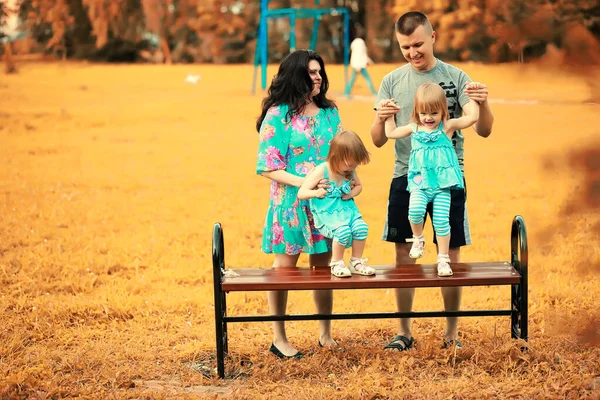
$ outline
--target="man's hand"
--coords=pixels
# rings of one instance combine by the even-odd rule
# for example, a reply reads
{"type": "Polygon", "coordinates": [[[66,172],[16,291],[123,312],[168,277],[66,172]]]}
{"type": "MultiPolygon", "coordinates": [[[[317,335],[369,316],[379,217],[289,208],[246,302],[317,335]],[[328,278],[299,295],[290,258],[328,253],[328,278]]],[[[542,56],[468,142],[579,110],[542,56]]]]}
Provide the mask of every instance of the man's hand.
{"type": "Polygon", "coordinates": [[[494,120],[494,117],[488,101],[488,87],[484,84],[477,82],[471,82],[466,85],[465,94],[474,102],[470,102],[465,105],[464,110],[467,115],[473,115],[472,107],[477,107],[476,104],[480,105],[478,114],[479,116],[477,121],[473,127],[479,136],[484,137],[489,137],[491,133],[494,120]]]}
{"type": "Polygon", "coordinates": [[[480,104],[488,100],[488,89],[487,85],[477,82],[471,82],[466,85],[465,94],[472,100],[478,102],[480,104]]]}
{"type": "Polygon", "coordinates": [[[382,123],[388,118],[393,116],[400,111],[400,107],[395,103],[394,99],[384,99],[379,102],[376,108],[377,113],[376,114],[382,123]]]}

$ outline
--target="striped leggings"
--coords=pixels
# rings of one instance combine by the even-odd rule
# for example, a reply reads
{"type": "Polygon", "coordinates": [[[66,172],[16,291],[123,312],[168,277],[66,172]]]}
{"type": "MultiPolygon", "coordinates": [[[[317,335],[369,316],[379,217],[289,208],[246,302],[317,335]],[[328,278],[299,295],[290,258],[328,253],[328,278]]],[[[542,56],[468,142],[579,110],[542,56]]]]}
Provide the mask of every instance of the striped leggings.
{"type": "Polygon", "coordinates": [[[446,236],[450,234],[449,216],[451,199],[450,190],[446,189],[417,189],[410,192],[409,215],[409,221],[414,224],[419,224],[423,223],[428,202],[433,202],[433,215],[432,219],[435,232],[437,236],[446,236]]]}
{"type": "Polygon", "coordinates": [[[368,226],[362,218],[357,218],[350,223],[350,225],[343,225],[338,227],[333,233],[333,237],[332,239],[337,241],[343,246],[347,247],[351,244],[351,239],[358,240],[365,240],[367,236],[368,232],[368,226]]]}

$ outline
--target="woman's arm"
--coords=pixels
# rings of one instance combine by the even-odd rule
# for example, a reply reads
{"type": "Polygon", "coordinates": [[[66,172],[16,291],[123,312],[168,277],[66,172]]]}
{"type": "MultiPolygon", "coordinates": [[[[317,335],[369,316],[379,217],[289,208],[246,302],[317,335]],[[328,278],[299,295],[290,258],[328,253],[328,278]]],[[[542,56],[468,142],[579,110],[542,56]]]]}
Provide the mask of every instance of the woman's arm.
{"type": "Polygon", "coordinates": [[[259,174],[268,179],[273,180],[279,183],[291,186],[300,187],[305,179],[300,176],[294,175],[284,170],[277,170],[273,171],[264,171],[259,174]]]}
{"type": "Polygon", "coordinates": [[[314,167],[304,179],[300,186],[297,197],[301,200],[307,200],[311,198],[317,197],[321,198],[325,196],[327,192],[324,188],[314,189],[318,184],[320,180],[324,178],[323,168],[319,167],[314,167]]]}

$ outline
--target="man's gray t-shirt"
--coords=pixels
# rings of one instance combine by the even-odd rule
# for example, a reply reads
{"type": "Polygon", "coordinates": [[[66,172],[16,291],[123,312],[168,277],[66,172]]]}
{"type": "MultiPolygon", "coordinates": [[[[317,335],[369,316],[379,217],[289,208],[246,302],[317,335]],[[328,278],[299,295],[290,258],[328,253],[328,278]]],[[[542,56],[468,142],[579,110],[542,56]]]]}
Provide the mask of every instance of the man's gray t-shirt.
{"type": "MultiPolygon", "coordinates": [[[[409,124],[414,102],[414,97],[418,87],[425,82],[433,82],[438,84],[445,90],[448,106],[449,118],[458,118],[462,116],[462,109],[471,99],[464,93],[466,85],[472,81],[465,72],[438,59],[434,69],[424,72],[416,71],[409,63],[398,68],[384,76],[377,97],[376,105],[380,100],[394,98],[401,110],[395,115],[396,126],[403,126],[409,124]]],[[[395,140],[395,159],[394,178],[407,175],[408,164],[411,148],[411,136],[395,140]]],[[[461,169],[464,173],[464,138],[461,130],[454,132],[452,139],[458,158],[461,169]]]]}

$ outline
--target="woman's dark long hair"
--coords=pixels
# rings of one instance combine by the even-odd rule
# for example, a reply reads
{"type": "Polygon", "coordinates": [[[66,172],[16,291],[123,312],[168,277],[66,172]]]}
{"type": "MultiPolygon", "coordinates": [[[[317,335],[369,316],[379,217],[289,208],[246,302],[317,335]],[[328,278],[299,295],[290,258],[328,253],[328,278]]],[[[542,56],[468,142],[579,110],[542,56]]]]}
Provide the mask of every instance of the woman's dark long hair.
{"type": "Polygon", "coordinates": [[[283,104],[289,105],[289,109],[285,119],[290,120],[294,115],[301,114],[304,110],[307,99],[313,89],[313,82],[309,74],[308,65],[311,60],[316,60],[319,64],[321,68],[320,74],[322,80],[319,94],[313,98],[314,103],[320,108],[336,108],[335,102],[326,97],[329,85],[323,60],[320,55],[315,52],[308,50],[296,50],[284,58],[279,67],[278,73],[274,77],[268,90],[267,96],[263,99],[261,115],[257,120],[256,129],[259,133],[263,121],[269,108],[283,104]]]}

